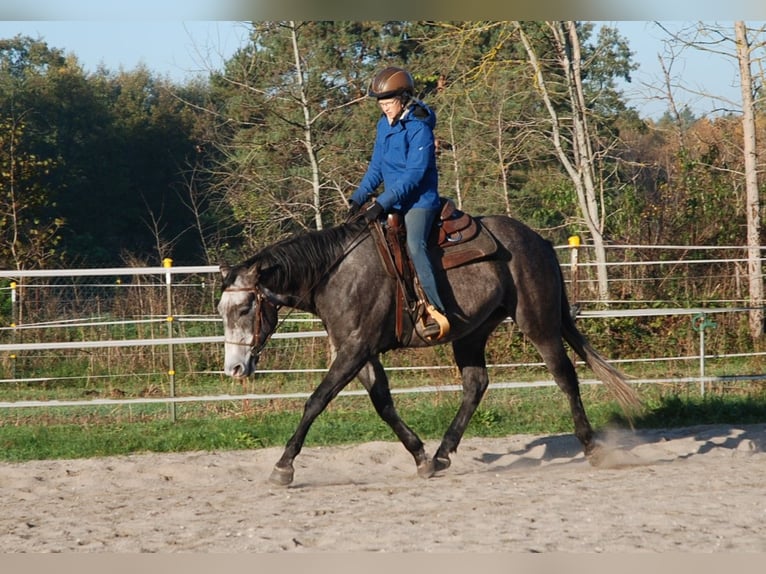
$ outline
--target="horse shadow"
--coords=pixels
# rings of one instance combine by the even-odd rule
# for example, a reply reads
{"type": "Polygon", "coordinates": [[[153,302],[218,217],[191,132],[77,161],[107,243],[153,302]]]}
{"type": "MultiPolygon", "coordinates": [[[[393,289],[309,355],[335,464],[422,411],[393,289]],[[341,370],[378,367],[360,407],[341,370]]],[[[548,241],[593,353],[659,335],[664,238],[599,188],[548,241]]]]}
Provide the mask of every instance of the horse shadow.
{"type": "Polygon", "coordinates": [[[551,435],[532,439],[520,448],[512,448],[505,452],[485,452],[478,456],[474,460],[491,468],[493,472],[532,468],[550,464],[567,464],[585,462],[581,444],[574,435],[551,435]]]}
{"type": "MultiPolygon", "coordinates": [[[[621,468],[675,462],[723,451],[745,455],[766,452],[766,424],[737,425],[733,424],[710,424],[676,428],[644,429],[607,428],[597,433],[596,438],[603,452],[593,466],[597,468],[621,468]]],[[[486,466],[486,470],[494,472],[521,470],[552,465],[589,464],[583,453],[581,443],[572,435],[552,435],[533,438],[520,448],[512,448],[505,452],[484,452],[473,459],[478,463],[486,466]]]]}

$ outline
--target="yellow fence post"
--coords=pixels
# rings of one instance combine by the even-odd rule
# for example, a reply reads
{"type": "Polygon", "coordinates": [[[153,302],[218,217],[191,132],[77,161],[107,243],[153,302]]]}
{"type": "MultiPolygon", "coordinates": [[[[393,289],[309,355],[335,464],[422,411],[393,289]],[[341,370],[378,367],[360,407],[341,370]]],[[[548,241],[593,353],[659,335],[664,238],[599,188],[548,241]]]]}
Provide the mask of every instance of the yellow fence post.
{"type": "Polygon", "coordinates": [[[571,264],[572,299],[571,304],[577,304],[579,296],[578,264],[580,240],[579,236],[573,235],[568,238],[568,244],[570,248],[571,264]]]}

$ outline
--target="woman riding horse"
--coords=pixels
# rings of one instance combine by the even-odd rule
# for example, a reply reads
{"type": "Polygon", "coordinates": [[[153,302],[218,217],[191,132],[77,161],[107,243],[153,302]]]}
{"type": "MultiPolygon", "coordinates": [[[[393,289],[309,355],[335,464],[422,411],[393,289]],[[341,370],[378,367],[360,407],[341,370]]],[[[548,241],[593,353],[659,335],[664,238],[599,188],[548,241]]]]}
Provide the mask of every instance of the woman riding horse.
{"type": "Polygon", "coordinates": [[[424,337],[435,341],[443,338],[448,334],[450,326],[446,314],[446,309],[439,292],[427,244],[432,225],[441,208],[439,195],[433,130],[436,122],[435,113],[424,103],[414,98],[414,84],[412,76],[407,70],[396,67],[387,67],[378,73],[371,82],[368,95],[376,99],[383,112],[377,124],[376,136],[371,161],[358,189],[351,195],[349,216],[354,216],[382,183],[385,189],[363,214],[370,222],[391,211],[404,214],[407,248],[421,286],[427,299],[427,315],[422,333],[424,337]]]}

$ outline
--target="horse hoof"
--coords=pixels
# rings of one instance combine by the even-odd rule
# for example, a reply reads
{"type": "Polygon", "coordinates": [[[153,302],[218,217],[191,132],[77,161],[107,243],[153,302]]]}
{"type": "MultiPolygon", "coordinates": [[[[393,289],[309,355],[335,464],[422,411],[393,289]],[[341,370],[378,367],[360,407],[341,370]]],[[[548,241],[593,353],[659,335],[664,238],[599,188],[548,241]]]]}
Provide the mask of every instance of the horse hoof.
{"type": "Polygon", "coordinates": [[[433,465],[433,461],[429,459],[417,465],[417,473],[420,478],[428,479],[428,478],[432,477],[435,472],[433,465]]]}
{"type": "Polygon", "coordinates": [[[294,470],[292,467],[282,468],[275,466],[269,478],[269,482],[276,485],[281,486],[286,486],[292,483],[294,476],[294,470]]]}
{"type": "Polygon", "coordinates": [[[602,456],[599,451],[592,451],[591,453],[584,455],[590,466],[597,468],[601,466],[602,456]]]}
{"type": "Polygon", "coordinates": [[[606,450],[603,444],[597,440],[588,444],[584,449],[584,454],[586,459],[591,466],[596,467],[602,466],[606,455],[606,450]]]}
{"type": "Polygon", "coordinates": [[[617,448],[608,448],[600,446],[592,450],[586,457],[591,466],[601,469],[616,469],[634,467],[646,464],[646,461],[640,457],[630,452],[617,448]]]}
{"type": "Polygon", "coordinates": [[[451,464],[451,460],[447,457],[440,457],[438,456],[433,459],[434,472],[437,472],[445,470],[449,468],[451,464]]]}

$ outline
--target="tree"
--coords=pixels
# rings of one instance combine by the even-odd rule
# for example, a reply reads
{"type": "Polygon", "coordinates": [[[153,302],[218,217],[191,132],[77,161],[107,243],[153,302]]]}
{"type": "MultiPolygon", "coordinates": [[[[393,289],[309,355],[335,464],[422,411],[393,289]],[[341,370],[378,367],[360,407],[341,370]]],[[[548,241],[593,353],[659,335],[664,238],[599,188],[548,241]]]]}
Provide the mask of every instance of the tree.
{"type": "Polygon", "coordinates": [[[50,91],[49,73],[69,65],[60,51],[49,49],[46,44],[21,36],[8,40],[0,40],[0,264],[18,269],[37,268],[58,254],[56,248],[60,239],[59,231],[64,222],[57,211],[57,202],[60,189],[55,185],[58,162],[57,152],[39,112],[39,95],[50,91]]]}
{"type": "MultiPolygon", "coordinates": [[[[441,192],[448,195],[452,187],[459,207],[483,213],[503,212],[518,217],[522,208],[518,191],[523,182],[522,172],[529,164],[529,131],[524,128],[526,115],[524,108],[533,104],[518,62],[518,48],[511,38],[512,30],[504,22],[466,22],[462,23],[437,23],[429,28],[421,27],[422,33],[429,35],[422,42],[424,49],[415,66],[430,72],[433,98],[429,103],[435,107],[438,119],[436,133],[439,144],[441,192]]],[[[429,81],[420,81],[425,87],[429,88],[429,81]]]]}
{"type": "MultiPolygon", "coordinates": [[[[128,251],[142,259],[154,256],[158,263],[173,247],[180,252],[173,259],[188,263],[199,262],[202,249],[195,235],[189,233],[196,220],[178,195],[183,183],[182,170],[196,157],[195,142],[197,119],[175,93],[181,90],[141,68],[114,75],[102,70],[92,75],[85,74],[73,56],[66,57],[43,42],[20,36],[11,40],[0,40],[0,123],[5,127],[0,161],[7,168],[2,190],[7,201],[7,221],[17,223],[17,235],[34,223],[40,247],[27,254],[38,265],[54,256],[69,264],[85,266],[118,264],[128,251]]],[[[25,239],[24,248],[30,250],[35,244],[25,239]]]]}
{"type": "Polygon", "coordinates": [[[764,288],[761,264],[761,250],[760,246],[761,224],[757,161],[754,84],[751,72],[752,58],[752,47],[748,39],[747,27],[744,21],[736,21],[734,25],[735,29],[735,41],[740,73],[743,112],[742,116],[744,165],[746,197],[748,266],[750,308],[750,324],[751,336],[755,339],[762,338],[764,327],[764,288]]]}
{"type": "MultiPolygon", "coordinates": [[[[749,30],[745,21],[735,21],[733,28],[715,23],[698,22],[693,28],[672,32],[664,26],[660,25],[668,35],[668,42],[672,51],[678,46],[707,52],[713,57],[736,59],[741,89],[741,102],[732,102],[714,94],[703,94],[721,101],[725,110],[741,109],[741,120],[742,140],[741,151],[743,158],[740,175],[743,179],[745,191],[746,239],[748,262],[749,303],[751,308],[749,319],[751,335],[754,339],[762,338],[764,329],[764,286],[761,268],[761,223],[758,172],[756,112],[765,100],[759,95],[762,81],[758,84],[752,74],[752,65],[762,62],[762,56],[766,43],[763,39],[766,26],[749,30]]],[[[699,95],[698,91],[679,84],[681,90],[699,95]]],[[[668,81],[668,94],[672,95],[668,81]]]]}
{"type": "Polygon", "coordinates": [[[346,210],[346,197],[357,179],[362,161],[370,152],[371,146],[362,125],[375,125],[370,115],[373,110],[352,105],[364,98],[370,69],[379,58],[381,24],[357,22],[289,22],[258,22],[253,24],[250,43],[226,63],[224,73],[213,77],[213,113],[219,117],[222,127],[214,144],[219,154],[219,164],[214,168],[220,176],[220,199],[229,206],[233,217],[244,227],[246,239],[255,245],[264,237],[273,238],[296,229],[321,228],[337,214],[346,210]]]}
{"type": "MultiPolygon", "coordinates": [[[[558,70],[552,71],[541,60],[538,48],[521,22],[514,22],[533,72],[535,85],[549,117],[548,133],[558,159],[573,183],[582,217],[593,241],[596,259],[599,296],[605,301],[608,297],[608,282],[604,241],[606,214],[604,202],[605,177],[601,162],[607,154],[608,146],[598,145],[594,122],[595,107],[592,100],[586,97],[585,78],[587,61],[583,53],[580,36],[583,29],[574,21],[545,23],[545,37],[549,40],[558,70]]],[[[630,66],[628,60],[624,60],[619,68],[610,68],[609,74],[628,73],[630,66]]],[[[609,76],[602,73],[600,78],[605,81],[609,76]]],[[[611,42],[616,41],[613,35],[607,39],[611,42]]]]}
{"type": "Polygon", "coordinates": [[[38,157],[30,151],[27,127],[22,118],[0,118],[0,231],[0,265],[5,268],[26,269],[41,267],[56,254],[55,248],[60,239],[57,234],[64,221],[55,215],[55,203],[51,204],[45,186],[46,177],[54,165],[51,159],[38,157]]]}

